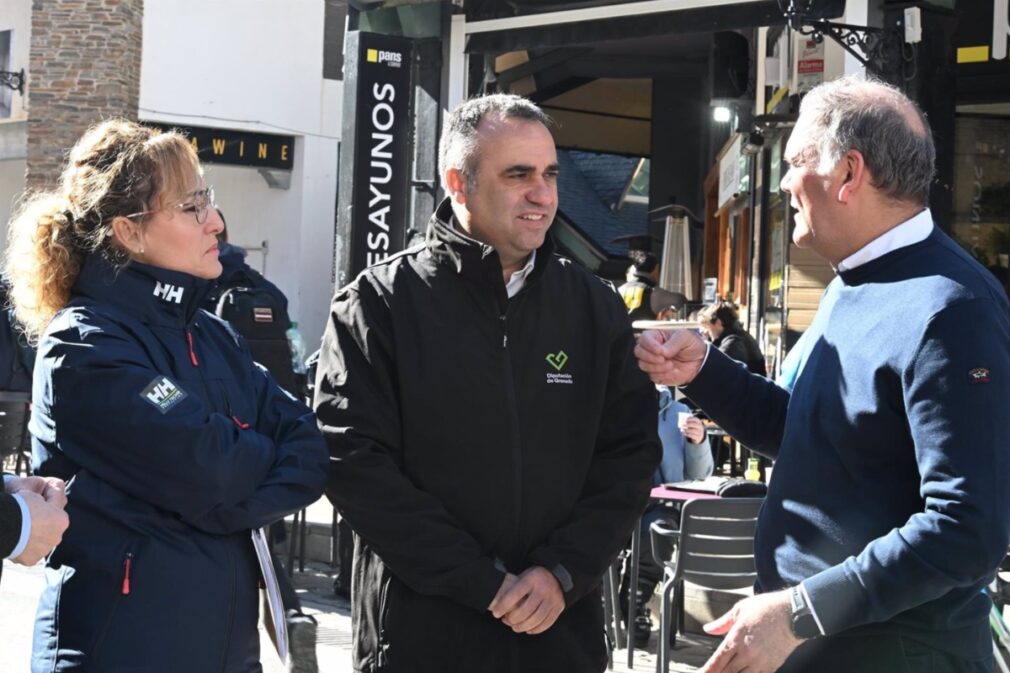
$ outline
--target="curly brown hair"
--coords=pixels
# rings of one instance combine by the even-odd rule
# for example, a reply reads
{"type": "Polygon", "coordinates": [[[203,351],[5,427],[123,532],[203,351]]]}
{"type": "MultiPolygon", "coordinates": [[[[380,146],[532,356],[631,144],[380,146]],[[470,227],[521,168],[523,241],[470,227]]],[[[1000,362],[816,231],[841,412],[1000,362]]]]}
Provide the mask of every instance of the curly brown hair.
{"type": "Polygon", "coordinates": [[[66,305],[85,258],[89,254],[100,253],[120,268],[129,262],[129,255],[116,241],[112,227],[113,218],[156,209],[184,193],[202,172],[196,153],[185,137],[176,132],[166,132],[123,119],[113,119],[92,126],[73,147],[61,176],[59,188],[53,191],[24,195],[10,222],[4,265],[17,320],[34,343],[58,311],[66,305]]]}

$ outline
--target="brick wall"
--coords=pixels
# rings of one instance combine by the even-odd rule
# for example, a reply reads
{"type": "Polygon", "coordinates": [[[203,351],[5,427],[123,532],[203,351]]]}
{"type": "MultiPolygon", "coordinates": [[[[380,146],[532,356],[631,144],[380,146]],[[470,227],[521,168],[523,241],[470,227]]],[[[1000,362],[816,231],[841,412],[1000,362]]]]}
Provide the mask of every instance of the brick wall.
{"type": "Polygon", "coordinates": [[[90,125],[100,120],[119,116],[137,120],[142,42],[143,0],[32,0],[30,61],[28,70],[27,187],[34,189],[48,188],[56,183],[68,150],[90,125]]]}

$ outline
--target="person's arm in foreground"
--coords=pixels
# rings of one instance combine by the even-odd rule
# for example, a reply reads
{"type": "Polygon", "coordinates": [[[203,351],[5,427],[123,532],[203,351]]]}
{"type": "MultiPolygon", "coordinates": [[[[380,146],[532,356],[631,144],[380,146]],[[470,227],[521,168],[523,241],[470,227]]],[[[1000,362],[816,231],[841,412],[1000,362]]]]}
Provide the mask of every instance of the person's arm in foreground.
{"type": "Polygon", "coordinates": [[[766,378],[750,373],[743,364],[731,359],[689,330],[679,330],[671,332],[648,331],[642,334],[635,349],[641,367],[655,383],[682,387],[682,391],[735,439],[751,449],[775,459],[781,441],[790,394],[766,378]]]}
{"type": "Polygon", "coordinates": [[[4,533],[0,538],[0,558],[9,558],[22,565],[32,566],[45,556],[60,542],[69,522],[67,515],[64,510],[66,504],[65,483],[58,478],[28,477],[19,477],[3,474],[4,492],[0,494],[0,514],[5,520],[0,523],[0,528],[4,533]]]}

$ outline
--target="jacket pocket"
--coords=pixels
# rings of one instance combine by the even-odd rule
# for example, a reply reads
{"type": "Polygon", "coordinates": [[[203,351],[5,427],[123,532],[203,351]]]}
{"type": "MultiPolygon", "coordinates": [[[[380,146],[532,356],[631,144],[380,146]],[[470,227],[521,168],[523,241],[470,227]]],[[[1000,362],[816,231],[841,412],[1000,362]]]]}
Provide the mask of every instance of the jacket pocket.
{"type": "Polygon", "coordinates": [[[123,553],[121,564],[118,571],[114,575],[117,579],[115,589],[107,615],[101,627],[97,632],[90,651],[90,657],[94,660],[99,660],[102,650],[119,607],[122,600],[129,600],[132,589],[132,584],[136,569],[136,552],[138,544],[134,542],[129,545],[123,553]]]}

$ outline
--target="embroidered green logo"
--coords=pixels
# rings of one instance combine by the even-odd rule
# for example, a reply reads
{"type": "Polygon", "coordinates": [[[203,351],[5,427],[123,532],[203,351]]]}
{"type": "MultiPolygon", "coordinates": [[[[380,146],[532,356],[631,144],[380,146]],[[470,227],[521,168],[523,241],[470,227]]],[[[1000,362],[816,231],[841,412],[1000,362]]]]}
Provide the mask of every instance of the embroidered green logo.
{"type": "Polygon", "coordinates": [[[569,358],[564,351],[560,351],[554,355],[549,353],[546,357],[546,361],[557,371],[561,371],[569,358]]]}

